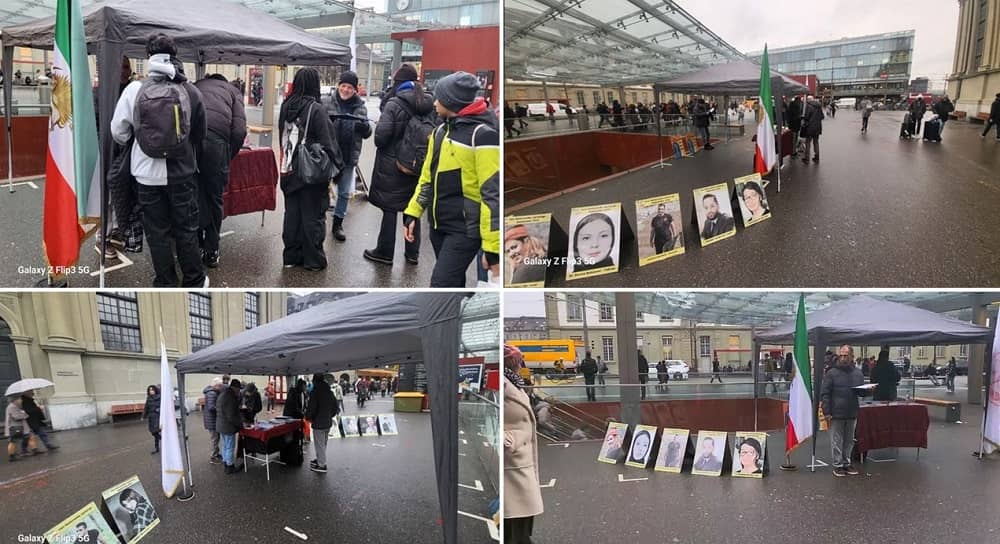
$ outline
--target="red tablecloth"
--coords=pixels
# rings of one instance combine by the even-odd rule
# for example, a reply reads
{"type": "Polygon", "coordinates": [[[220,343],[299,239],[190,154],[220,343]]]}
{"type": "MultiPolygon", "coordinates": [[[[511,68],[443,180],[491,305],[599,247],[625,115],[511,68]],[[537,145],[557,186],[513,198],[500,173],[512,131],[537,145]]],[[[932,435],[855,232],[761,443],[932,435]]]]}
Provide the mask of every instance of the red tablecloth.
{"type": "Polygon", "coordinates": [[[243,437],[255,439],[265,443],[271,439],[295,432],[302,429],[303,425],[301,420],[295,420],[266,429],[254,428],[242,428],[239,432],[240,436],[243,437]]]}
{"type": "Polygon", "coordinates": [[[268,210],[275,210],[278,173],[274,151],[270,148],[256,148],[251,150],[244,149],[231,161],[229,181],[223,195],[225,217],[268,210]]]}
{"type": "Polygon", "coordinates": [[[905,403],[901,404],[878,404],[862,406],[859,411],[856,428],[857,452],[861,454],[873,449],[899,447],[927,448],[928,442],[927,434],[929,426],[929,419],[927,406],[915,403],[905,403]]]}

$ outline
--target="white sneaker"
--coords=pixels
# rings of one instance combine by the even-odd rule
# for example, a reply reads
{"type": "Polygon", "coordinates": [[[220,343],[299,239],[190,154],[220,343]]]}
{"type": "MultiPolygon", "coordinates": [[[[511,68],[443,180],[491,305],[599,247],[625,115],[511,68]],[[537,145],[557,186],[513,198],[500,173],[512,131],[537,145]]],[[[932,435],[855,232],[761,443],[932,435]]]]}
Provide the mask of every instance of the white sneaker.
{"type": "Polygon", "coordinates": [[[207,289],[209,287],[210,283],[209,277],[206,274],[204,282],[202,289],[203,288],[207,289]]]}

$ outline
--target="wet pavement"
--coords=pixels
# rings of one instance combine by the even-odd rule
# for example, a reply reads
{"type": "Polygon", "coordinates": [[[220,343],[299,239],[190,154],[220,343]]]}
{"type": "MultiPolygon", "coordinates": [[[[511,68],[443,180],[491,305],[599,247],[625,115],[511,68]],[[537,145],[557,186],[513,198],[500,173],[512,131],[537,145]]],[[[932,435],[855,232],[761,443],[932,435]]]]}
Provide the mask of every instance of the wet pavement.
{"type": "Polygon", "coordinates": [[[718,144],[714,150],[700,152],[693,158],[673,160],[663,168],[644,167],[556,196],[505,212],[519,215],[552,212],[565,230],[572,207],[622,201],[629,223],[635,227],[634,200],[680,192],[687,254],[638,268],[635,241],[626,242],[619,274],[567,281],[563,269],[548,280],[548,287],[709,287],[828,287],[845,288],[898,287],[979,287],[1000,285],[1000,237],[991,221],[1000,205],[1000,144],[991,137],[981,141],[982,126],[952,120],[947,125],[942,143],[898,139],[902,112],[874,112],[867,135],[860,134],[860,113],[842,110],[835,119],[824,120],[820,164],[789,161],[781,171],[782,193],[772,181],[766,191],[773,218],[746,229],[739,227],[736,236],[701,249],[690,221],[693,204],[692,189],[733,179],[750,172],[754,150],[749,138],[718,144]]]}
{"type": "MultiPolygon", "coordinates": [[[[946,424],[941,411],[932,408],[928,450],[921,450],[918,460],[914,448],[898,449],[897,462],[866,462],[861,475],[836,479],[828,466],[809,472],[811,442],[794,451],[792,461],[800,466],[798,472],[784,472],[777,468],[783,462],[784,432],[773,432],[768,435],[771,474],[759,480],[728,477],[712,478],[683,473],[678,475],[596,462],[600,441],[575,442],[567,448],[541,445],[539,455],[541,483],[548,484],[555,478],[555,486],[542,490],[545,512],[535,520],[534,542],[589,542],[672,543],[739,542],[744,544],[814,542],[909,544],[913,543],[954,542],[984,543],[1000,541],[1000,523],[995,506],[1000,498],[1000,457],[981,461],[970,455],[978,448],[983,406],[963,405],[963,424],[946,424]]],[[[828,434],[820,432],[816,455],[823,460],[830,460],[828,434]]],[[[878,450],[874,455],[887,459],[894,450],[878,450]]]]}
{"type": "MultiPolygon", "coordinates": [[[[381,211],[359,195],[351,200],[345,222],[346,242],[335,241],[328,230],[332,227],[332,209],[327,215],[327,235],[324,246],[328,260],[327,270],[310,273],[301,268],[283,269],[281,254],[283,245],[281,237],[284,205],[282,192],[277,190],[276,210],[260,213],[229,217],[223,220],[219,268],[207,270],[211,287],[296,287],[387,287],[404,288],[429,286],[435,260],[429,237],[429,224],[424,217],[419,265],[408,265],[403,258],[402,222],[400,218],[394,263],[390,266],[371,262],[362,257],[363,250],[375,247],[382,217],[381,211]]],[[[0,266],[0,286],[29,288],[44,280],[46,268],[42,244],[42,215],[45,183],[43,177],[22,181],[10,195],[5,184],[0,190],[0,246],[4,258],[0,266]]],[[[142,253],[125,253],[128,261],[110,260],[106,266],[127,265],[106,273],[105,285],[112,287],[152,287],[153,269],[147,245],[142,253]]],[[[100,284],[96,273],[100,267],[99,255],[95,250],[95,239],[83,243],[79,266],[69,274],[70,287],[96,287],[100,284]]],[[[365,179],[370,182],[375,156],[374,141],[370,138],[364,143],[359,164],[365,179]]],[[[476,268],[474,263],[467,272],[467,286],[476,286],[476,268]]],[[[253,125],[261,116],[259,108],[248,108],[248,120],[253,125]]],[[[369,103],[369,117],[377,119],[377,101],[369,103]]]]}
{"type": "MultiPolygon", "coordinates": [[[[188,419],[195,498],[187,503],[165,498],[160,490],[160,456],[150,454],[152,443],[144,422],[132,421],[52,434],[61,449],[56,452],[27,458],[15,463],[0,462],[0,504],[4,504],[0,528],[0,542],[17,542],[17,534],[41,534],[92,500],[100,502],[100,492],[134,475],[139,476],[162,522],[143,542],[173,544],[180,542],[301,542],[283,529],[287,526],[306,535],[314,542],[440,543],[442,537],[428,413],[396,413],[400,435],[374,438],[330,439],[328,447],[328,474],[316,474],[304,464],[301,468],[271,464],[271,482],[266,481],[264,465],[251,463],[248,474],[224,475],[221,466],[208,464],[209,439],[199,411],[188,419]]],[[[483,491],[459,487],[459,510],[484,517],[495,494],[483,467],[473,461],[475,444],[460,446],[460,483],[482,482],[483,491]]],[[[479,544],[493,542],[483,521],[459,515],[459,542],[479,544]]],[[[351,396],[345,399],[347,415],[392,412],[391,400],[374,399],[360,412],[351,396]]],[[[312,459],[311,445],[307,445],[306,459],[312,459]]]]}

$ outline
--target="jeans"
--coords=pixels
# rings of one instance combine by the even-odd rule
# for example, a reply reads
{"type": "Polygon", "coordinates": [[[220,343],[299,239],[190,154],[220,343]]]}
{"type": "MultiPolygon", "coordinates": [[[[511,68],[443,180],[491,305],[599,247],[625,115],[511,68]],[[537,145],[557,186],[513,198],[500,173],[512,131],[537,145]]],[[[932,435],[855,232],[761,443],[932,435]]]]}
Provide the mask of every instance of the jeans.
{"type": "Polygon", "coordinates": [[[996,138],[1000,141],[1000,123],[995,122],[993,119],[988,119],[985,124],[984,132],[981,134],[985,137],[988,133],[991,127],[996,127],[996,138]]]}
{"type": "Polygon", "coordinates": [[[696,127],[696,134],[703,139],[705,146],[710,145],[710,140],[709,127],[705,126],[706,127],[696,127]]]}
{"type": "Polygon", "coordinates": [[[220,456],[219,444],[220,438],[220,434],[216,431],[210,431],[211,453],[211,458],[216,458],[220,456]]]}
{"type": "Polygon", "coordinates": [[[603,374],[604,373],[599,373],[597,377],[600,385],[603,386],[605,386],[606,385],[605,378],[603,374]]]}
{"type": "Polygon", "coordinates": [[[854,446],[856,419],[832,419],[830,423],[830,431],[832,455],[832,464],[834,467],[845,468],[851,464],[851,457],[854,446]]]}
{"type": "Polygon", "coordinates": [[[201,258],[198,241],[199,221],[197,186],[194,178],[162,186],[138,185],[138,198],[143,210],[143,225],[155,272],[153,287],[178,287],[178,280],[175,268],[174,252],[170,242],[173,237],[177,257],[183,276],[181,287],[202,287],[205,280],[205,269],[201,258]]]}
{"type": "Polygon", "coordinates": [[[222,449],[221,454],[225,465],[235,465],[236,434],[226,434],[221,434],[222,449]]]}
{"type": "Polygon", "coordinates": [[[481,240],[477,238],[470,238],[463,234],[446,233],[433,228],[430,233],[430,240],[434,249],[436,261],[431,278],[430,287],[451,287],[464,288],[466,284],[466,270],[478,254],[481,244],[481,240]]]}
{"type": "Polygon", "coordinates": [[[199,161],[198,187],[199,193],[199,246],[207,252],[218,252],[223,212],[223,193],[229,179],[230,151],[229,143],[210,132],[209,136],[205,139],[199,161]]]}
{"type": "Polygon", "coordinates": [[[869,117],[863,116],[862,121],[862,130],[863,132],[867,132],[869,121],[869,117]]]}
{"type": "Polygon", "coordinates": [[[327,262],[323,246],[326,234],[326,218],[325,213],[328,206],[327,185],[305,186],[290,194],[285,194],[285,208],[282,237],[284,245],[283,260],[284,265],[297,265],[318,270],[326,268],[327,262]]]}
{"type": "Polygon", "coordinates": [[[595,376],[591,375],[587,376],[585,374],[586,393],[588,401],[596,401],[596,390],[593,386],[595,382],[595,376]]]}
{"type": "Polygon", "coordinates": [[[348,206],[355,183],[356,173],[356,168],[353,164],[345,167],[334,179],[337,197],[333,216],[343,219],[345,218],[348,206]]]}
{"type": "Polygon", "coordinates": [[[327,454],[326,452],[330,429],[313,429],[316,431],[313,434],[313,442],[315,453],[315,460],[319,466],[326,466],[327,462],[327,454]]]}
{"type": "Polygon", "coordinates": [[[948,375],[946,378],[946,386],[949,392],[954,392],[955,388],[955,376],[953,375],[948,375]]]}
{"type": "Polygon", "coordinates": [[[815,136],[809,137],[808,135],[805,139],[805,150],[803,160],[808,160],[810,153],[810,146],[814,146],[814,157],[818,160],[820,155],[819,150],[819,136],[815,136]]]}
{"type": "MultiPolygon", "coordinates": [[[[397,230],[399,225],[399,212],[386,210],[382,210],[383,215],[376,247],[373,251],[377,256],[392,259],[395,253],[395,247],[397,230]]],[[[419,258],[421,220],[417,219],[414,228],[414,242],[405,242],[404,247],[404,254],[407,259],[415,260],[419,258]]]]}

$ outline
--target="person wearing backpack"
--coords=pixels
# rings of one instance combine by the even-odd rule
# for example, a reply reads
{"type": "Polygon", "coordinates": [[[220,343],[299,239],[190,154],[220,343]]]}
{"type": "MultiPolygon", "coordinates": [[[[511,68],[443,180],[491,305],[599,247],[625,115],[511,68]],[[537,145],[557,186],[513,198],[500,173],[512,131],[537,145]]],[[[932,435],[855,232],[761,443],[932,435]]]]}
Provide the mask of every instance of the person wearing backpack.
{"type": "Polygon", "coordinates": [[[146,48],[149,58],[147,79],[128,84],[118,101],[111,125],[111,132],[115,141],[125,146],[134,135],[131,157],[131,172],[138,182],[138,200],[142,208],[143,229],[148,242],[155,272],[153,287],[178,287],[172,239],[176,248],[176,258],[182,273],[181,287],[208,287],[209,283],[201,257],[198,241],[198,208],[197,157],[207,133],[206,115],[201,92],[184,76],[182,63],[176,59],[176,48],[172,38],[162,33],[155,33],[148,38],[146,48]]]}
{"type": "Polygon", "coordinates": [[[199,157],[199,210],[200,214],[199,231],[199,241],[205,266],[216,268],[219,262],[219,243],[223,213],[223,192],[229,180],[229,164],[239,153],[247,134],[246,118],[240,91],[219,74],[212,74],[194,84],[202,93],[206,111],[208,133],[199,157]]]}
{"type": "Polygon", "coordinates": [[[367,111],[364,100],[358,95],[358,75],[348,70],[341,74],[338,85],[323,100],[345,163],[341,173],[334,179],[337,195],[334,213],[332,232],[335,239],[342,242],[347,240],[343,229],[343,224],[355,182],[356,170],[364,140],[372,135],[372,128],[367,116],[367,111]]]}
{"type": "Polygon", "coordinates": [[[445,122],[433,131],[419,182],[404,214],[404,236],[408,242],[413,242],[419,234],[415,228],[423,212],[428,209],[431,228],[430,239],[435,252],[436,260],[430,283],[430,287],[465,287],[467,269],[482,248],[484,265],[490,268],[494,276],[499,275],[499,179],[500,161],[498,124],[495,115],[487,109],[484,100],[476,97],[480,85],[474,75],[460,71],[442,78],[435,86],[435,107],[438,114],[445,122]]]}
{"type": "Polygon", "coordinates": [[[301,266],[308,271],[319,271],[326,268],[327,262],[323,246],[326,232],[325,214],[329,201],[328,193],[329,179],[324,183],[311,182],[303,173],[296,169],[297,154],[305,152],[309,144],[318,143],[331,162],[339,169],[343,163],[340,152],[325,109],[321,106],[319,74],[315,68],[302,68],[295,74],[291,92],[282,104],[279,115],[280,139],[282,152],[280,185],[285,198],[285,211],[282,237],[284,242],[283,263],[285,268],[301,266]]]}
{"type": "MultiPolygon", "coordinates": [[[[383,215],[376,248],[364,251],[364,257],[371,261],[388,265],[393,263],[399,214],[405,210],[417,184],[427,151],[427,143],[436,123],[432,96],[417,82],[417,72],[410,64],[402,64],[393,77],[393,87],[384,95],[380,106],[381,114],[374,132],[374,139],[377,150],[369,195],[369,201],[381,210],[383,215]]],[[[414,265],[418,262],[420,243],[419,221],[414,226],[414,237],[405,244],[404,256],[407,263],[414,265]]]]}

